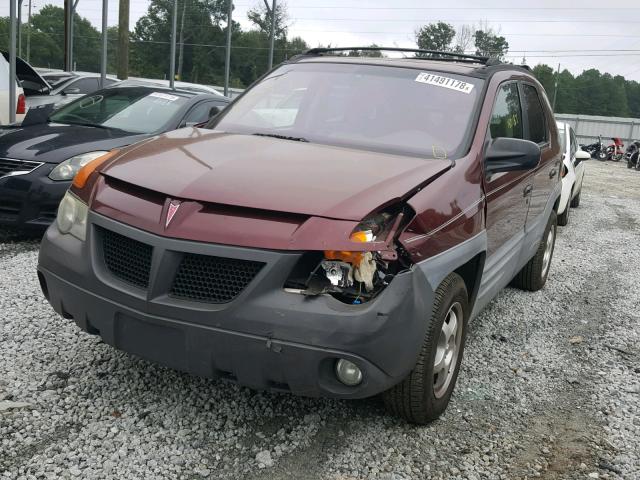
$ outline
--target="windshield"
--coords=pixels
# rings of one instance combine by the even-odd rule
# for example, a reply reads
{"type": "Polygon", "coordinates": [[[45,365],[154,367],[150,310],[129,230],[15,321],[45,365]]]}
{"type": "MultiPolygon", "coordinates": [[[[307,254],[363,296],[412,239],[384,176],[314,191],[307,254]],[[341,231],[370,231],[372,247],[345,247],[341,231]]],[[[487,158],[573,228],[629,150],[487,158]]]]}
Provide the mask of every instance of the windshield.
{"type": "Polygon", "coordinates": [[[307,63],[282,66],[250,90],[210,123],[209,127],[232,133],[271,135],[279,138],[422,156],[440,158],[459,154],[471,123],[482,80],[453,74],[439,74],[415,69],[354,64],[307,63]]]}
{"type": "Polygon", "coordinates": [[[154,91],[147,88],[130,88],[128,89],[107,89],[94,94],[83,97],[58,110],[49,117],[50,122],[86,125],[123,130],[134,133],[152,133],[160,131],[169,123],[184,104],[188,102],[189,97],[175,92],[154,91]]]}

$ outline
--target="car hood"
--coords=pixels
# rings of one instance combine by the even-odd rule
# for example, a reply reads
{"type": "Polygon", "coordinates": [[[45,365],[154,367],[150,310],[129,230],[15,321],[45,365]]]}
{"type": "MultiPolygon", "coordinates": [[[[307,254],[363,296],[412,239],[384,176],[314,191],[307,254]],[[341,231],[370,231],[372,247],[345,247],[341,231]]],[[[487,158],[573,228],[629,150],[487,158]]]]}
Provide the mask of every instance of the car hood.
{"type": "Polygon", "coordinates": [[[194,128],[187,128],[167,133],[137,146],[102,170],[102,174],[173,198],[265,210],[358,221],[377,208],[395,202],[451,167],[452,161],[441,159],[425,159],[273,138],[226,133],[194,128]]]}
{"type": "Polygon", "coordinates": [[[149,135],[133,135],[127,132],[92,127],[49,123],[20,127],[11,127],[0,129],[0,158],[10,158],[43,162],[48,163],[59,163],[73,156],[92,151],[107,150],[124,146],[149,137],[149,135]]]}

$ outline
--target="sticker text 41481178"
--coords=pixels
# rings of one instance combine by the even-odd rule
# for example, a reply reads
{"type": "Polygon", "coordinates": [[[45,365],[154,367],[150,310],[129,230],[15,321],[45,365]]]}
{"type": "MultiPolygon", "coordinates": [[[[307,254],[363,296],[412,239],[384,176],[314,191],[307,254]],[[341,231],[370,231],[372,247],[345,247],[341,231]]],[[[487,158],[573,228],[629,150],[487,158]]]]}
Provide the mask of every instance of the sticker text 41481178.
{"type": "Polygon", "coordinates": [[[474,85],[463,81],[448,77],[422,72],[416,77],[415,81],[418,82],[441,87],[446,88],[467,94],[469,94],[473,89],[474,85]]]}

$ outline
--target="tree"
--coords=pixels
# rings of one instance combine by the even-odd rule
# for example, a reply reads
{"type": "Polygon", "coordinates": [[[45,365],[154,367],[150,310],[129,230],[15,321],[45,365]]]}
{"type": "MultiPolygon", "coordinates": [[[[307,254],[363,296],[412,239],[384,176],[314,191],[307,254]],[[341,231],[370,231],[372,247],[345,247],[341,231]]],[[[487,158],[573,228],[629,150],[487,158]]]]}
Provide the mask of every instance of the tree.
{"type": "Polygon", "coordinates": [[[535,66],[532,70],[532,72],[537,79],[543,86],[549,98],[553,95],[554,81],[555,72],[551,67],[545,64],[540,64],[535,66]]]}
{"type": "Polygon", "coordinates": [[[472,44],[473,38],[473,28],[469,25],[462,25],[455,35],[455,46],[454,50],[458,53],[464,53],[469,50],[472,44]]]}
{"type": "MultiPolygon", "coordinates": [[[[259,4],[255,7],[249,10],[247,14],[248,19],[258,28],[260,32],[270,35],[272,22],[272,9],[267,0],[263,0],[265,4],[259,4]]],[[[289,18],[288,19],[287,7],[285,3],[281,1],[276,3],[275,34],[275,38],[285,38],[287,33],[288,25],[287,25],[289,18]]]]}
{"type": "MultiPolygon", "coordinates": [[[[381,58],[386,56],[379,50],[367,51],[369,50],[353,50],[349,52],[348,56],[356,57],[360,57],[381,58]]],[[[374,48],[380,48],[377,44],[374,43],[368,46],[374,48]]]]}
{"type": "Polygon", "coordinates": [[[416,41],[418,48],[426,50],[445,51],[452,51],[451,45],[456,33],[452,25],[440,21],[436,23],[432,23],[424,26],[415,32],[416,41]]]}
{"type": "Polygon", "coordinates": [[[508,51],[509,45],[505,38],[505,37],[497,35],[491,28],[486,30],[476,30],[474,37],[474,42],[476,49],[476,55],[491,57],[502,60],[508,51]]]}

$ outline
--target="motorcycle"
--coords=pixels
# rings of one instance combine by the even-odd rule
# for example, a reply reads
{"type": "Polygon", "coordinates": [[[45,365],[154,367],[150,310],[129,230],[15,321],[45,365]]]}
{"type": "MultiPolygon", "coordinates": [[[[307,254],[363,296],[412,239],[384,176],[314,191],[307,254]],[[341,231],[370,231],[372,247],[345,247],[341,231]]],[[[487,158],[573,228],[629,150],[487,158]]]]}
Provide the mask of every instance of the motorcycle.
{"type": "Polygon", "coordinates": [[[625,157],[627,161],[627,168],[634,168],[640,171],[640,141],[635,141],[630,144],[627,148],[625,152],[625,157]]]}
{"type": "Polygon", "coordinates": [[[608,155],[605,147],[602,141],[601,136],[598,136],[598,141],[591,144],[585,145],[580,145],[582,149],[590,154],[592,158],[596,158],[601,161],[606,161],[608,155]]]}
{"type": "Polygon", "coordinates": [[[606,150],[606,160],[611,160],[617,162],[618,162],[625,156],[624,144],[620,138],[616,137],[612,137],[613,144],[607,146],[605,152],[606,150]]]}

